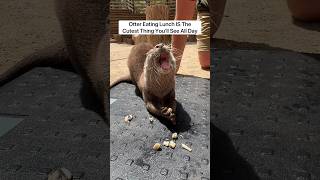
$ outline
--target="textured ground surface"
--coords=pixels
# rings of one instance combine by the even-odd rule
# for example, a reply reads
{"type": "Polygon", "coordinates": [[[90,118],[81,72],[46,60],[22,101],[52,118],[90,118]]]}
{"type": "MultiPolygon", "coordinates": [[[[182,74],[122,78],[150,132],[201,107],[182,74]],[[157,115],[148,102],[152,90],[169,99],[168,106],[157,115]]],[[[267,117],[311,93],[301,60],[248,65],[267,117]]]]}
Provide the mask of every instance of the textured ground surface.
{"type": "Polygon", "coordinates": [[[111,106],[110,112],[111,122],[111,132],[110,136],[111,142],[110,157],[111,175],[111,179],[201,179],[205,180],[210,178],[210,164],[209,155],[210,149],[209,134],[209,98],[210,100],[209,89],[210,85],[208,80],[198,78],[182,77],[177,78],[176,92],[177,100],[179,103],[177,115],[177,128],[173,128],[162,123],[158,119],[150,124],[149,114],[145,108],[142,99],[135,95],[135,89],[133,85],[121,84],[111,90],[111,98],[117,99],[111,106]],[[178,132],[180,136],[176,142],[178,146],[174,149],[164,147],[161,151],[156,152],[151,147],[156,143],[161,143],[167,138],[171,137],[172,132],[178,132]],[[136,117],[128,124],[124,122],[124,116],[131,114],[136,117]],[[192,153],[181,148],[181,143],[185,143],[192,148],[192,153]]]}
{"type": "Polygon", "coordinates": [[[215,37],[219,39],[230,40],[233,46],[251,47],[276,48],[308,53],[313,53],[320,54],[320,40],[319,36],[320,30],[320,22],[316,23],[305,23],[293,21],[285,0],[281,1],[277,0],[270,0],[266,1],[262,0],[227,0],[225,11],[225,15],[220,27],[215,37]]]}
{"type": "Polygon", "coordinates": [[[214,172],[216,179],[260,179],[293,179],[316,180],[320,179],[320,120],[320,61],[308,56],[286,51],[218,50],[216,54],[217,66],[217,72],[215,80],[211,83],[211,114],[213,138],[211,138],[213,149],[214,172]]]}
{"type": "Polygon", "coordinates": [[[109,145],[107,126],[97,114],[84,108],[81,102],[79,91],[81,86],[79,77],[73,73],[47,68],[39,68],[29,72],[24,75],[0,88],[0,118],[5,119],[19,118],[23,120],[16,127],[0,138],[0,175],[1,179],[24,179],[28,180],[41,179],[46,179],[49,171],[58,167],[64,167],[70,170],[76,179],[108,179],[109,145]]]}
{"type": "Polygon", "coordinates": [[[210,165],[209,156],[209,81],[204,79],[185,77],[179,77],[177,81],[177,98],[179,103],[178,116],[178,127],[174,128],[165,125],[156,120],[150,125],[149,115],[145,109],[142,100],[135,95],[133,85],[121,84],[112,90],[112,97],[117,99],[111,106],[111,127],[112,131],[111,142],[112,150],[109,157],[108,149],[109,145],[107,126],[97,114],[84,108],[79,94],[80,82],[78,76],[72,73],[48,68],[37,68],[1,87],[0,92],[0,117],[6,119],[18,119],[22,120],[16,127],[0,138],[0,177],[7,179],[45,179],[48,172],[57,167],[64,167],[71,171],[75,178],[86,179],[109,179],[108,172],[108,163],[110,159],[111,173],[111,179],[121,178],[126,179],[163,179],[209,178],[209,169],[210,165]],[[177,141],[177,146],[174,150],[166,148],[158,152],[152,150],[153,144],[171,136],[171,132],[177,132],[181,135],[177,141]],[[136,116],[129,125],[123,122],[123,117],[128,114],[132,114],[136,116]],[[194,151],[189,152],[181,148],[181,142],[189,145],[194,151]]]}

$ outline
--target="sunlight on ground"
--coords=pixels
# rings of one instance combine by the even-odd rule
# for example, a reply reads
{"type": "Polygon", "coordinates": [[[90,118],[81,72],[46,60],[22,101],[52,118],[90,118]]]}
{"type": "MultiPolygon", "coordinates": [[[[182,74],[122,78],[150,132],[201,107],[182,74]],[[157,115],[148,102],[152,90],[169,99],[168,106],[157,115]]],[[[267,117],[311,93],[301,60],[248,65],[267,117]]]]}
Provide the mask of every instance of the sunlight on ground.
{"type": "MultiPolygon", "coordinates": [[[[112,82],[118,77],[124,74],[128,73],[127,64],[127,58],[133,45],[116,43],[111,43],[110,46],[110,82],[112,82]]],[[[179,70],[178,74],[187,75],[209,79],[210,77],[210,71],[206,71],[201,69],[198,59],[197,51],[197,47],[195,43],[188,43],[186,46],[183,57],[180,69],[179,70]]]]}

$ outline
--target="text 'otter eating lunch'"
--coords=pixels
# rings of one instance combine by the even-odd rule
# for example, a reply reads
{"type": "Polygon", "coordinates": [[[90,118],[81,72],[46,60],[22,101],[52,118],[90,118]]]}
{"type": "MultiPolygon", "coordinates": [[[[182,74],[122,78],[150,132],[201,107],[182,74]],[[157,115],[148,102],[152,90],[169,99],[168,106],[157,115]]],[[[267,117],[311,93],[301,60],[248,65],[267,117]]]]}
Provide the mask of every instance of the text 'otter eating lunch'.
{"type": "Polygon", "coordinates": [[[155,35],[182,34],[196,35],[201,34],[201,25],[200,21],[171,21],[165,20],[167,21],[119,21],[119,34],[127,35],[132,34],[151,34],[155,35]]]}

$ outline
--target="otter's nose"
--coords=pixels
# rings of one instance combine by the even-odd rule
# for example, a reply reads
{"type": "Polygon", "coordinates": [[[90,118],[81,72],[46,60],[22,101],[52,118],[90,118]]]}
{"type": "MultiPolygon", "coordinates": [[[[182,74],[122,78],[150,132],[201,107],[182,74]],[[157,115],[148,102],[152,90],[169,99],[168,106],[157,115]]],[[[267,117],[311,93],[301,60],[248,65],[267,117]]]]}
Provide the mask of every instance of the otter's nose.
{"type": "Polygon", "coordinates": [[[165,45],[162,43],[158,44],[154,47],[159,48],[161,48],[165,45]]]}

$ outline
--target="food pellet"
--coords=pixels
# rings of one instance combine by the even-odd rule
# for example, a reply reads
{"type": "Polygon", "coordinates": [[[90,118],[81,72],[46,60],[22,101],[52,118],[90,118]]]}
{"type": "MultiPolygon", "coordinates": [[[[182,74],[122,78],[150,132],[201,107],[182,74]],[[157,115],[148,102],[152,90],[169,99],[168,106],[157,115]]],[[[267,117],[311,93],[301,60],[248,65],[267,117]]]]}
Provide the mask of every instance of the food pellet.
{"type": "Polygon", "coordinates": [[[124,121],[128,123],[129,122],[133,119],[133,115],[130,114],[130,115],[125,116],[124,121]]]}
{"type": "Polygon", "coordinates": [[[172,135],[172,139],[177,139],[178,138],[178,134],[177,133],[173,133],[172,135]]]}
{"type": "Polygon", "coordinates": [[[161,144],[160,143],[156,143],[155,145],[154,143],[153,149],[157,151],[160,150],[161,144]]]}
{"type": "Polygon", "coordinates": [[[163,144],[164,146],[168,147],[169,145],[169,141],[164,141],[163,144]]]}
{"type": "Polygon", "coordinates": [[[191,152],[193,150],[191,148],[184,144],[182,144],[182,148],[183,148],[191,152]]]}
{"type": "Polygon", "coordinates": [[[173,150],[176,146],[176,143],[175,142],[171,140],[169,143],[169,145],[173,150]]]}

